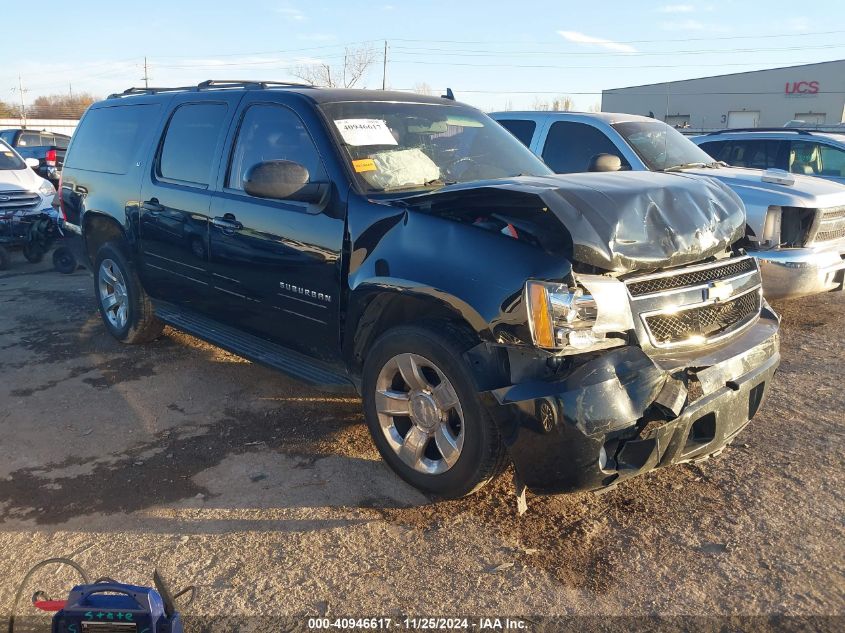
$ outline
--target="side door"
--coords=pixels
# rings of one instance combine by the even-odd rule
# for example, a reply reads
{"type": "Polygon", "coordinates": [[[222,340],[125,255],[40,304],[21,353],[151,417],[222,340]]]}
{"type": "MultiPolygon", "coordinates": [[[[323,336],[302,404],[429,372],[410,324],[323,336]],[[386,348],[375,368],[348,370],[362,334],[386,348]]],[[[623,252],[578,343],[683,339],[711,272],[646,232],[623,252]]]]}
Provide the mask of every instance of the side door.
{"type": "Polygon", "coordinates": [[[591,159],[598,154],[611,154],[619,157],[622,162],[622,169],[630,170],[630,164],[613,142],[605,133],[593,126],[585,123],[570,121],[556,121],[549,127],[542,150],[541,157],[551,169],[557,173],[576,173],[588,171],[591,159]]]}
{"type": "Polygon", "coordinates": [[[260,93],[245,98],[227,149],[227,165],[221,171],[220,190],[212,199],[210,230],[210,281],[222,304],[219,316],[238,327],[316,358],[329,360],[336,356],[338,343],[341,261],[345,222],[345,204],[333,186],[326,199],[318,204],[251,197],[244,190],[244,179],[250,168],[263,161],[284,159],[306,166],[311,182],[329,182],[325,165],[312,136],[302,119],[294,110],[281,103],[263,101],[260,93]]]}
{"type": "Polygon", "coordinates": [[[228,126],[241,95],[189,94],[176,101],[171,110],[143,181],[140,200],[139,229],[141,249],[142,273],[146,286],[154,297],[204,312],[213,311],[208,272],[208,231],[211,196],[210,188],[219,163],[228,126]]]}

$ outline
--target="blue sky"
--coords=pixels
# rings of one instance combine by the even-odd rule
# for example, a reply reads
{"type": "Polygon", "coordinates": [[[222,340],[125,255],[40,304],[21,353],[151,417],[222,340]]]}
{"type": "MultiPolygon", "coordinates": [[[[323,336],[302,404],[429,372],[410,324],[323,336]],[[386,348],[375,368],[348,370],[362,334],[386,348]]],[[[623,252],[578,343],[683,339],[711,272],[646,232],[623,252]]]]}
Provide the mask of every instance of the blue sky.
{"type": "Polygon", "coordinates": [[[98,0],[74,2],[72,10],[57,8],[39,24],[33,21],[33,4],[4,2],[3,24],[23,23],[36,40],[7,33],[0,40],[0,100],[17,101],[18,74],[22,76],[27,103],[40,94],[87,91],[102,95],[142,83],[144,55],[148,57],[151,85],[185,85],[211,78],[293,79],[291,69],[314,62],[339,63],[345,46],[372,47],[379,59],[365,78],[366,87],[382,87],[381,50],[388,39],[388,86],[407,90],[424,83],[439,92],[451,86],[460,100],[487,109],[530,108],[535,100],[570,94],[579,110],[599,102],[601,89],[845,58],[845,2],[830,0],[804,3],[776,0],[763,2],[671,0],[665,2],[629,1],[578,2],[525,0],[518,2],[435,0],[429,2],[373,1],[369,3],[309,0],[257,0],[225,3],[194,0],[178,0],[117,3],[98,0]]]}

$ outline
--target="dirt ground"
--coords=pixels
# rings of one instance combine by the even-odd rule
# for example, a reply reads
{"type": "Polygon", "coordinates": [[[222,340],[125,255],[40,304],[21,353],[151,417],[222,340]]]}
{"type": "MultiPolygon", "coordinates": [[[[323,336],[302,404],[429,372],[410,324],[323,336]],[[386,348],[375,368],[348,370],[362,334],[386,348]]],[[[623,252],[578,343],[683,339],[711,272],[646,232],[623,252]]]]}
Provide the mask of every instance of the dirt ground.
{"type": "MultiPolygon", "coordinates": [[[[510,476],[504,476],[478,494],[462,501],[433,502],[403,483],[380,461],[364,426],[358,399],[326,395],[170,329],[155,343],[140,347],[122,346],[107,335],[96,314],[90,276],[82,271],[65,277],[17,257],[13,268],[0,274],[0,613],[7,618],[16,586],[30,565],[50,556],[70,556],[96,575],[147,585],[156,566],[178,587],[195,583],[198,596],[184,613],[205,623],[277,630],[279,616],[301,624],[308,616],[521,616],[536,624],[546,615],[591,616],[596,627],[622,616],[697,616],[762,616],[759,621],[789,623],[796,628],[810,616],[837,616],[815,623],[824,630],[845,630],[845,500],[842,464],[845,453],[845,294],[831,294],[774,306],[783,316],[783,360],[771,397],[736,443],[715,460],[657,471],[603,494],[529,498],[529,512],[517,517],[510,476]]],[[[28,596],[40,588],[59,598],[76,578],[67,570],[46,569],[26,589],[24,615],[33,615],[28,596]]]]}

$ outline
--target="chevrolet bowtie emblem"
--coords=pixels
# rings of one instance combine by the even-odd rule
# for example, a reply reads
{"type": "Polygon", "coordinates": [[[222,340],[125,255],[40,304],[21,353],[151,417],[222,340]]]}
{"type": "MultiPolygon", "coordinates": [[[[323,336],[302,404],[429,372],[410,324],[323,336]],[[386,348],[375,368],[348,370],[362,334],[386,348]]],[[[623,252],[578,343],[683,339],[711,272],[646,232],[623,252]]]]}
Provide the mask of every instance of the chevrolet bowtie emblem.
{"type": "Polygon", "coordinates": [[[717,302],[722,302],[727,300],[733,295],[733,289],[731,285],[721,281],[714,281],[709,284],[705,291],[706,294],[705,299],[717,302]]]}

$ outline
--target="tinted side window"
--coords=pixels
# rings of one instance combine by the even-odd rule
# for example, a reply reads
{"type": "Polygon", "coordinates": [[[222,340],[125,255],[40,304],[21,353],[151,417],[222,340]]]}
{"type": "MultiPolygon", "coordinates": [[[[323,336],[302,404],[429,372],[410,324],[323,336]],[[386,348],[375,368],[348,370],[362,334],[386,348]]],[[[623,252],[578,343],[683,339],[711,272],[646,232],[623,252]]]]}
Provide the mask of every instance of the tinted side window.
{"type": "Polygon", "coordinates": [[[733,144],[729,142],[723,142],[716,141],[712,142],[702,143],[698,146],[716,160],[723,161],[729,164],[733,164],[730,159],[733,144]]]}
{"type": "Polygon", "coordinates": [[[106,107],[89,110],[76,130],[73,143],[65,163],[65,167],[116,174],[126,174],[146,132],[154,123],[159,113],[159,104],[145,104],[128,106],[106,107]]]}
{"type": "Polygon", "coordinates": [[[836,147],[825,145],[820,145],[821,160],[822,166],[822,170],[821,174],[825,176],[845,177],[845,151],[836,147]]]}
{"type": "Polygon", "coordinates": [[[723,161],[732,166],[760,169],[779,168],[778,158],[782,147],[782,142],[775,140],[736,140],[729,142],[717,142],[701,144],[701,147],[717,160],[723,161]]]}
{"type": "Polygon", "coordinates": [[[62,148],[64,149],[68,147],[69,139],[64,136],[58,136],[58,134],[55,138],[55,144],[58,148],[62,148]]]}
{"type": "Polygon", "coordinates": [[[509,131],[526,146],[530,146],[536,127],[536,122],[529,120],[499,120],[499,123],[509,131]]]}
{"type": "Polygon", "coordinates": [[[818,143],[803,141],[794,141],[790,143],[789,162],[789,171],[800,174],[813,175],[821,173],[821,159],[820,148],[818,143]]]}
{"type": "MultiPolygon", "coordinates": [[[[599,130],[589,125],[580,123],[559,121],[553,124],[548,133],[543,150],[542,157],[549,167],[557,173],[574,173],[587,171],[591,158],[597,154],[603,153],[612,154],[621,157],[620,153],[610,139],[599,130]]],[[[631,168],[623,158],[623,167],[631,168]]]]}
{"type": "Polygon", "coordinates": [[[227,106],[219,103],[184,104],[176,109],[168,124],[160,154],[158,169],[158,175],[164,178],[207,186],[211,178],[211,171],[226,116],[227,106]]]}
{"type": "Polygon", "coordinates": [[[11,145],[14,141],[14,139],[16,132],[15,130],[6,130],[1,132],[0,133],[0,139],[5,141],[11,145]]]}
{"type": "Polygon", "coordinates": [[[325,180],[322,163],[315,145],[303,123],[296,114],[284,106],[272,105],[254,105],[247,109],[241,123],[231,162],[227,184],[230,188],[242,190],[244,178],[250,168],[260,162],[283,159],[299,163],[307,168],[312,181],[325,180]]]}

